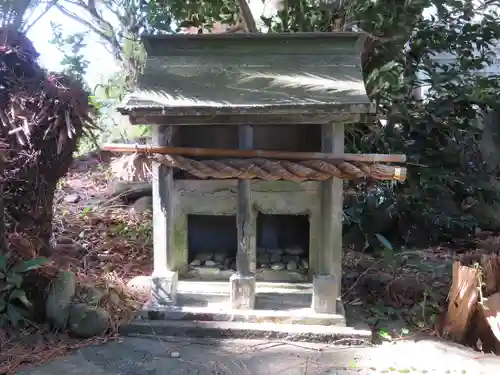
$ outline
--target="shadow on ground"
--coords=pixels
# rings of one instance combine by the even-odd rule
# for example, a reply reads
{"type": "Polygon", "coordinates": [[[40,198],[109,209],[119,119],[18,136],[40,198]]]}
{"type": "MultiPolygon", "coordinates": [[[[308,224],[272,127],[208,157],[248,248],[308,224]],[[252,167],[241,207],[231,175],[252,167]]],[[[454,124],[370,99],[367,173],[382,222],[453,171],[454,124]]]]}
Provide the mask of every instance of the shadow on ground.
{"type": "Polygon", "coordinates": [[[300,375],[313,374],[317,375],[336,374],[343,375],[366,374],[399,373],[465,374],[480,375],[494,374],[500,368],[500,361],[497,357],[480,354],[459,346],[435,340],[426,339],[415,341],[406,341],[374,347],[368,346],[361,348],[332,346],[325,344],[315,344],[253,340],[230,340],[192,339],[172,337],[142,336],[140,337],[127,337],[119,341],[82,349],[71,356],[52,361],[37,368],[27,369],[17,374],[22,375],[51,375],[55,374],[88,375],[150,375],[157,374],[180,375],[251,375],[255,374],[300,375]]]}

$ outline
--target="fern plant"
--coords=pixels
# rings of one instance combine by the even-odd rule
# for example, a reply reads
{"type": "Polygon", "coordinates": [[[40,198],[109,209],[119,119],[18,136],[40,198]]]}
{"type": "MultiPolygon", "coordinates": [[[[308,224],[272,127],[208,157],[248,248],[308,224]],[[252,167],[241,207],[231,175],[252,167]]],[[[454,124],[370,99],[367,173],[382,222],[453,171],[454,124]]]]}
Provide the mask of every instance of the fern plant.
{"type": "Polygon", "coordinates": [[[23,283],[27,275],[32,271],[38,269],[48,262],[48,258],[40,257],[17,263],[9,267],[6,257],[0,255],[0,328],[8,325],[17,326],[25,319],[29,318],[32,314],[32,305],[27,296],[26,292],[23,288],[23,283]]]}

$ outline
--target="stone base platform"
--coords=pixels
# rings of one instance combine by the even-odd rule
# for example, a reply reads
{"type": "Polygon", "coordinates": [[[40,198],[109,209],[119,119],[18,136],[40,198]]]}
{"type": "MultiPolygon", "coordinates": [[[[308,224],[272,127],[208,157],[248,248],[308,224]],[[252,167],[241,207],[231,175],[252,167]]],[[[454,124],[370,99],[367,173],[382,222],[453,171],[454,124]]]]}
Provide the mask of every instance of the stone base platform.
{"type": "Polygon", "coordinates": [[[192,307],[188,306],[168,307],[149,305],[146,306],[139,318],[143,320],[163,320],[186,321],[206,321],[260,323],[288,324],[315,325],[346,327],[344,314],[322,314],[314,313],[311,308],[305,309],[277,310],[231,310],[228,304],[219,304],[206,307],[192,307]]]}
{"type": "Polygon", "coordinates": [[[230,308],[229,300],[230,288],[229,282],[214,282],[180,281],[177,287],[177,306],[164,306],[148,304],[138,318],[123,329],[125,333],[159,334],[158,330],[168,335],[203,335],[219,337],[243,337],[291,339],[301,341],[332,341],[340,340],[342,344],[350,344],[365,343],[371,339],[371,331],[346,327],[345,315],[342,303],[337,301],[337,314],[325,314],[315,313],[311,307],[312,299],[312,283],[280,283],[256,282],[256,304],[254,310],[234,310],[230,308]]]}
{"type": "MultiPolygon", "coordinates": [[[[313,287],[311,283],[294,283],[264,282],[256,281],[256,300],[255,309],[260,310],[287,310],[306,309],[311,308],[313,287]]],[[[177,305],[182,307],[186,306],[193,307],[205,307],[213,309],[219,308],[227,311],[229,300],[231,286],[228,279],[224,282],[219,282],[179,281],[177,288],[177,305]]],[[[338,308],[342,308],[341,303],[338,308]]]]}
{"type": "Polygon", "coordinates": [[[353,346],[359,345],[363,346],[372,342],[372,331],[365,329],[360,329],[348,327],[294,324],[256,323],[207,321],[185,321],[159,320],[153,321],[137,320],[120,328],[120,334],[131,336],[135,335],[170,336],[202,338],[261,339],[304,342],[316,342],[327,343],[332,345],[353,346]]]}

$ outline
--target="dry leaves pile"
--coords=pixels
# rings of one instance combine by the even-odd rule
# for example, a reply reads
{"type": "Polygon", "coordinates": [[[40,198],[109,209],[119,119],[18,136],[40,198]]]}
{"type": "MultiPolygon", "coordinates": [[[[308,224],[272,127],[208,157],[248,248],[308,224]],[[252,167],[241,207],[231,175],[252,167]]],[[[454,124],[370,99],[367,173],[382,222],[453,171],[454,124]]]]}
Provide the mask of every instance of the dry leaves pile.
{"type": "MultiPolygon", "coordinates": [[[[90,286],[103,291],[104,297],[99,305],[107,310],[111,317],[111,329],[108,336],[87,340],[80,340],[69,337],[64,333],[51,332],[48,327],[38,326],[33,322],[26,332],[0,331],[0,374],[16,374],[20,367],[30,364],[40,364],[89,344],[98,344],[117,337],[115,333],[118,326],[127,322],[135,316],[148,296],[128,290],[126,283],[137,275],[150,275],[152,271],[152,236],[150,215],[136,215],[126,207],[104,201],[102,195],[106,186],[106,172],[100,169],[92,171],[71,171],[61,185],[56,198],[56,205],[53,222],[54,226],[55,249],[51,264],[43,269],[44,275],[51,277],[61,270],[71,270],[78,276],[79,286],[77,293],[90,286]],[[64,196],[75,191],[81,196],[81,203],[75,204],[64,203],[64,196]],[[98,200],[102,204],[91,206],[93,200],[98,200]]],[[[17,241],[19,249],[24,249],[25,253],[23,257],[32,258],[22,236],[13,236],[13,242],[17,241]]]]}

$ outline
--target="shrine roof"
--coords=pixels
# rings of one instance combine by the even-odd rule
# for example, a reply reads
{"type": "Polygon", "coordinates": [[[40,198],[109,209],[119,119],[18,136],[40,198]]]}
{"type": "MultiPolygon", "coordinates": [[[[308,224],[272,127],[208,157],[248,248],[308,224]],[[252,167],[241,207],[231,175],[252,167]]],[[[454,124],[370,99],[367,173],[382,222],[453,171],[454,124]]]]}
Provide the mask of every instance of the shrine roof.
{"type": "Polygon", "coordinates": [[[361,69],[361,47],[365,37],[357,33],[275,33],[271,34],[227,34],[146,36],[143,40],[147,53],[146,67],[138,80],[137,89],[126,97],[118,109],[120,113],[133,117],[166,117],[169,124],[188,123],[203,118],[219,119],[224,117],[253,116],[323,116],[327,118],[333,113],[366,114],[374,111],[367,96],[361,69]]]}

